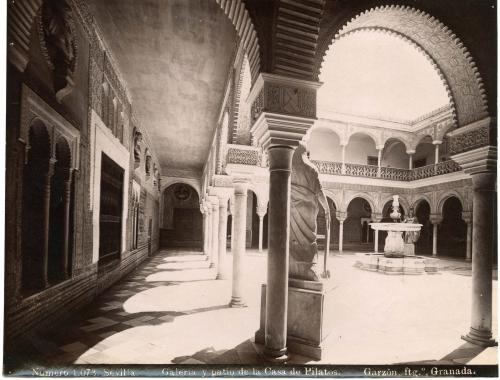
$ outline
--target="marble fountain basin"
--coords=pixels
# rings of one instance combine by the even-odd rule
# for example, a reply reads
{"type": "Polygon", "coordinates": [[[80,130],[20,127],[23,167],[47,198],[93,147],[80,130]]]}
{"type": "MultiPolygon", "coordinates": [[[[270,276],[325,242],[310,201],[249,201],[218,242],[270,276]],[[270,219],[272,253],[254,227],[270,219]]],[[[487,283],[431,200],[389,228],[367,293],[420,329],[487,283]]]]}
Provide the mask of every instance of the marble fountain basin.
{"type": "Polygon", "coordinates": [[[361,269],[369,271],[382,273],[390,275],[411,275],[430,274],[437,273],[438,271],[437,259],[426,257],[412,255],[400,257],[387,257],[382,253],[357,253],[355,266],[361,269]]]}
{"type": "Polygon", "coordinates": [[[371,228],[375,230],[385,231],[402,232],[415,232],[420,230],[423,225],[418,223],[394,223],[388,222],[386,223],[370,223],[371,228]]]}

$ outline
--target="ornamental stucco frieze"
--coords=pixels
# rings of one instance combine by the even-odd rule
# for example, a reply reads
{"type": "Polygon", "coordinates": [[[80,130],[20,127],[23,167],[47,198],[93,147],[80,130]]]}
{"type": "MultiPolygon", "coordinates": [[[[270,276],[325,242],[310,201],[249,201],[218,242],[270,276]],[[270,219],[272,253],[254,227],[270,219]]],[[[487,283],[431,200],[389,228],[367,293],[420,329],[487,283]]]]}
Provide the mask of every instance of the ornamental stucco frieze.
{"type": "Polygon", "coordinates": [[[450,138],[449,149],[450,154],[456,154],[464,152],[490,144],[490,129],[489,125],[485,125],[478,128],[461,133],[455,134],[450,138]]]}

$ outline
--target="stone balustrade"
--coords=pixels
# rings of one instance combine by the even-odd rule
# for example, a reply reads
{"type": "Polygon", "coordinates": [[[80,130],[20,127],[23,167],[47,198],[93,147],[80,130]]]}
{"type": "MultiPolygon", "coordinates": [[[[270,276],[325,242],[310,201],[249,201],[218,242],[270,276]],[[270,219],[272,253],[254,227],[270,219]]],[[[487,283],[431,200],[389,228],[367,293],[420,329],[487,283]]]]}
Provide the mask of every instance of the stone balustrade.
{"type": "MultiPolygon", "coordinates": [[[[412,181],[455,172],[462,170],[460,166],[454,161],[450,160],[435,164],[417,168],[411,170],[409,169],[385,167],[380,167],[380,174],[379,178],[388,180],[399,181],[412,181]]],[[[325,161],[313,161],[321,174],[356,176],[377,178],[378,167],[373,165],[369,165],[345,163],[345,174],[342,174],[342,163],[325,161]]]]}

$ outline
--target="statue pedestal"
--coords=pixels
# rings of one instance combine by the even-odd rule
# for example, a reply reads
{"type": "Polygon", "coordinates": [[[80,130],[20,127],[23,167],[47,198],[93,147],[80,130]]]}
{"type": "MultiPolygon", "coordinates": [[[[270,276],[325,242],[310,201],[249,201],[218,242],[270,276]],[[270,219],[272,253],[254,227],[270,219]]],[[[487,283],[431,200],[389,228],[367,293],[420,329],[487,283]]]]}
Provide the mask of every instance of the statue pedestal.
{"type": "MultiPolygon", "coordinates": [[[[333,292],[333,286],[331,283],[289,279],[288,297],[287,348],[291,352],[310,357],[320,361],[322,354],[322,342],[328,335],[331,327],[328,322],[333,308],[332,296],[333,292]]],[[[266,299],[266,285],[262,284],[261,301],[260,327],[255,336],[255,341],[261,344],[265,344],[265,321],[266,299]]]]}
{"type": "Polygon", "coordinates": [[[407,256],[414,256],[415,254],[415,247],[413,243],[405,243],[404,246],[404,255],[407,256]]]}

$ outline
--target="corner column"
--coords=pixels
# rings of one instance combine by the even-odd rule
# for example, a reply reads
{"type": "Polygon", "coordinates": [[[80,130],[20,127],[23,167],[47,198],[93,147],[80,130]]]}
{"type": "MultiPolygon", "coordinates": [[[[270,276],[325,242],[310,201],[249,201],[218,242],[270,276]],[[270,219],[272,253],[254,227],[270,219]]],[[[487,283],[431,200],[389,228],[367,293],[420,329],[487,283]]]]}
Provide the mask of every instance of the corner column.
{"type": "Polygon", "coordinates": [[[347,212],[343,212],[339,211],[336,216],[337,216],[337,220],[339,221],[339,252],[343,252],[343,224],[347,217],[347,212]]]}
{"type": "Polygon", "coordinates": [[[219,218],[219,199],[215,196],[209,196],[210,201],[212,210],[211,217],[211,257],[210,268],[216,268],[218,264],[218,240],[219,218]]]}
{"type": "Polygon", "coordinates": [[[57,160],[53,158],[49,158],[49,164],[48,171],[46,175],[45,182],[43,200],[43,236],[42,259],[42,267],[41,286],[46,289],[49,285],[48,278],[49,238],[50,224],[50,211],[51,189],[51,180],[54,173],[55,164],[57,160]]]}
{"type": "Polygon", "coordinates": [[[471,323],[469,332],[461,338],[471,343],[484,347],[498,345],[492,337],[492,287],[493,283],[492,268],[493,258],[496,253],[495,241],[497,232],[496,225],[497,200],[496,187],[497,147],[488,144],[492,141],[496,142],[496,133],[491,132],[497,128],[496,123],[487,118],[464,128],[459,128],[451,135],[450,150],[457,153],[451,157],[455,161],[461,166],[464,172],[471,175],[473,184],[472,235],[472,290],[471,323]],[[467,145],[471,140],[475,143],[482,142],[484,146],[473,149],[467,145]]]}
{"type": "Polygon", "coordinates": [[[470,211],[463,211],[462,214],[462,218],[467,225],[467,231],[466,250],[466,261],[471,261],[472,259],[472,212],[470,211]]]}
{"type": "Polygon", "coordinates": [[[227,279],[226,256],[227,236],[228,202],[229,196],[225,195],[219,195],[219,213],[218,244],[218,260],[219,262],[217,275],[217,279],[222,280],[227,279]]]}
{"type": "Polygon", "coordinates": [[[69,243],[70,221],[70,214],[71,194],[72,178],[73,170],[69,169],[67,174],[67,178],[64,183],[63,196],[64,211],[63,234],[63,253],[62,257],[63,277],[68,279],[69,275],[69,243]]]}
{"type": "Polygon", "coordinates": [[[239,179],[234,179],[234,193],[235,197],[234,206],[235,215],[233,216],[234,228],[234,250],[232,247],[233,261],[232,292],[232,296],[229,305],[231,307],[246,307],[246,304],[243,298],[242,291],[242,275],[244,263],[244,257],[246,250],[245,244],[246,232],[247,197],[248,187],[247,180],[239,179]]]}
{"type": "Polygon", "coordinates": [[[431,214],[430,217],[430,222],[432,223],[433,227],[433,239],[432,254],[433,256],[437,256],[437,249],[438,229],[438,225],[442,222],[443,218],[441,215],[437,214],[431,214]]]}

